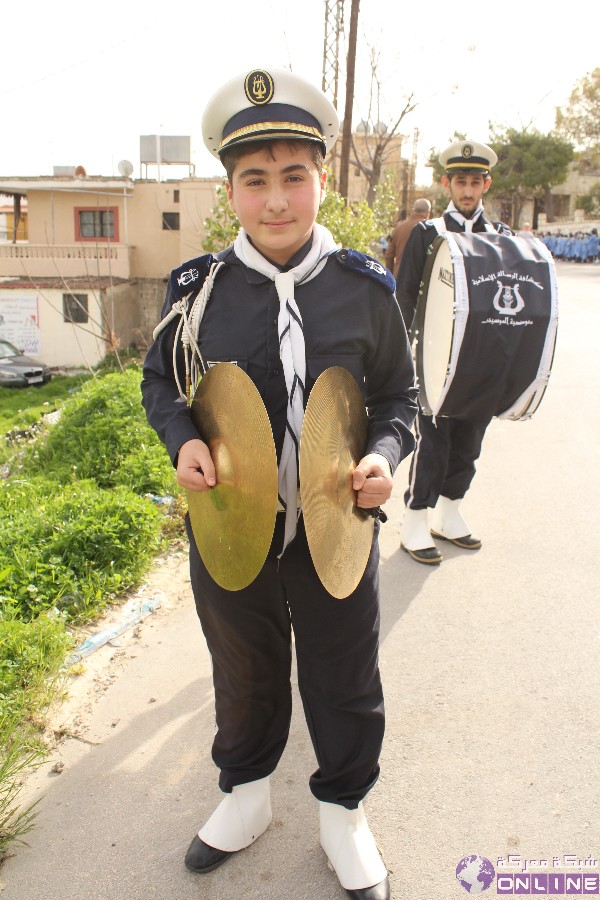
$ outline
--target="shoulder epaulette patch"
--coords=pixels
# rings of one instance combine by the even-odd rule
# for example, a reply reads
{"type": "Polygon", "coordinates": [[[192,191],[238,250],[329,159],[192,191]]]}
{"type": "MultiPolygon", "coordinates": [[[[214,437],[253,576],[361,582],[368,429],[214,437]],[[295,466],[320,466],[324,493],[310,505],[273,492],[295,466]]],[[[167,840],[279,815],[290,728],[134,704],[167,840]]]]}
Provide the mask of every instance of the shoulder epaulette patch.
{"type": "Polygon", "coordinates": [[[207,254],[202,256],[188,261],[182,264],[171,272],[169,282],[172,295],[177,300],[181,299],[193,291],[200,289],[209,271],[211,265],[215,260],[211,254],[207,254]]]}
{"type": "Polygon", "coordinates": [[[374,258],[353,249],[343,249],[334,254],[341,264],[361,274],[377,281],[381,284],[392,294],[395,289],[395,280],[392,274],[384,265],[374,258]]]}

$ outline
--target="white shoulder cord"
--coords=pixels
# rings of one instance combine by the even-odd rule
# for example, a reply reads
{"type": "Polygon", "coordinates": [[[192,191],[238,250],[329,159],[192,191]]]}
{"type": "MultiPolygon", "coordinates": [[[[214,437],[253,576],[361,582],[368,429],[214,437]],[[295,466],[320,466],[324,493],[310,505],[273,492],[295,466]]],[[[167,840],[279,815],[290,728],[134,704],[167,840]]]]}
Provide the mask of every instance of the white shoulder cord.
{"type": "Polygon", "coordinates": [[[177,315],[181,316],[173,342],[173,369],[175,381],[181,398],[190,404],[195,390],[201,375],[206,372],[206,367],[198,345],[198,338],[200,326],[218,271],[224,265],[223,261],[213,262],[198,295],[194,301],[188,315],[187,308],[187,297],[175,302],[167,315],[154,330],[153,335],[154,340],[177,315]],[[182,387],[178,374],[176,360],[176,350],[180,337],[183,348],[185,364],[186,380],[185,391],[182,387]]]}

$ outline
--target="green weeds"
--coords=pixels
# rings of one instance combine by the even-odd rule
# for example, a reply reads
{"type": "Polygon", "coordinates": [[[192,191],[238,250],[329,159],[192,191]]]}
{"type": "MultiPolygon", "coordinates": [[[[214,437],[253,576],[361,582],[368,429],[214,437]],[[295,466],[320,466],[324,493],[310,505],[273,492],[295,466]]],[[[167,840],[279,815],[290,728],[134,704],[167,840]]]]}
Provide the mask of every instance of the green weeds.
{"type": "Polygon", "coordinates": [[[40,421],[42,416],[56,409],[70,393],[79,390],[82,384],[92,376],[89,375],[54,376],[52,380],[44,385],[21,388],[0,388],[0,436],[5,436],[14,430],[17,431],[24,430],[40,421]]]}
{"type": "Polygon", "coordinates": [[[176,509],[182,500],[176,489],[173,470],[164,448],[148,425],[141,405],[139,368],[132,367],[117,373],[108,368],[97,378],[53,379],[47,386],[19,391],[0,391],[1,414],[0,485],[0,858],[11,840],[20,839],[33,825],[35,810],[18,811],[19,778],[44,752],[39,736],[46,708],[56,693],[64,660],[73,643],[72,626],[93,620],[101,610],[138,585],[162,544],[181,531],[163,510],[143,495],[174,495],[176,509]],[[44,413],[57,409],[59,414],[43,419],[44,413]]]}

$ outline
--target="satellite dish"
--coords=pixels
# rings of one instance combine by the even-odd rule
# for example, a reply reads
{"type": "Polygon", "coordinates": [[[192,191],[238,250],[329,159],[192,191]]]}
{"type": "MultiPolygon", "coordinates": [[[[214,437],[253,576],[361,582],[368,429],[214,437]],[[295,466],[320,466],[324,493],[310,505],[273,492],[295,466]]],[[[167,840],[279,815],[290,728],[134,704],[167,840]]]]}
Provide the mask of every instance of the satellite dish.
{"type": "Polygon", "coordinates": [[[121,160],[118,164],[118,169],[119,173],[125,177],[129,177],[133,171],[133,167],[132,163],[128,160],[121,160]]]}
{"type": "Polygon", "coordinates": [[[85,168],[80,165],[76,167],[75,172],[75,176],[81,176],[85,177],[87,173],[86,172],[85,168]]]}

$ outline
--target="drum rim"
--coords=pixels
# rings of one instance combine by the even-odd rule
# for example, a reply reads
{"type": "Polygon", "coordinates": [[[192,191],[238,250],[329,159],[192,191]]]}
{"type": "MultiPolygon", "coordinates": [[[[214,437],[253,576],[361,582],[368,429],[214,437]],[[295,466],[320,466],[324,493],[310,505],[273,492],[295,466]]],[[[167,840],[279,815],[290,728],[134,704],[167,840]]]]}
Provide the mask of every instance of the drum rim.
{"type": "MultiPolygon", "coordinates": [[[[428,253],[423,270],[419,293],[418,301],[411,333],[411,344],[416,342],[416,350],[415,355],[417,375],[419,390],[419,402],[426,415],[434,415],[433,407],[428,398],[425,385],[424,354],[419,348],[419,340],[423,340],[425,317],[427,306],[427,297],[426,292],[430,283],[432,273],[440,247],[444,244],[448,245],[446,234],[437,234],[428,249],[428,253]]],[[[450,348],[454,343],[456,321],[453,316],[450,348]]],[[[448,381],[448,373],[447,372],[440,394],[442,398],[448,381]]],[[[452,268],[454,272],[454,262],[451,257],[452,268]]]]}

